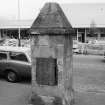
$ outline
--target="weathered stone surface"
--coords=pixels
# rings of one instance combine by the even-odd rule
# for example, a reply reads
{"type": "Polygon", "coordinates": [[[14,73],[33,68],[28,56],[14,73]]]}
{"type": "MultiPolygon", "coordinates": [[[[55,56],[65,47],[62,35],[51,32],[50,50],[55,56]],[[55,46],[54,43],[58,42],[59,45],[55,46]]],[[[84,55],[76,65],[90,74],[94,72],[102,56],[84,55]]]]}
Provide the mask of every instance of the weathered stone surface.
{"type": "Polygon", "coordinates": [[[29,105],[30,104],[35,105],[46,105],[44,101],[43,101],[41,97],[36,94],[32,94],[30,101],[29,105]]]}
{"type": "Polygon", "coordinates": [[[62,98],[56,96],[54,97],[48,96],[44,96],[38,95],[34,93],[35,94],[32,94],[29,104],[30,105],[63,105],[62,100],[62,98]]]}
{"type": "MultiPolygon", "coordinates": [[[[32,51],[32,78],[34,78],[32,82],[33,90],[38,96],[45,96],[56,97],[54,101],[53,102],[54,105],[62,105],[62,101],[64,105],[70,105],[70,102],[72,98],[73,94],[71,94],[73,89],[72,88],[72,38],[70,32],[70,31],[72,28],[63,12],[58,4],[54,3],[49,3],[45,5],[44,10],[43,9],[37,18],[34,22],[31,28],[33,30],[39,33],[32,43],[32,47],[31,45],[32,51]],[[52,73],[54,73],[55,70],[55,76],[53,75],[54,80],[57,81],[57,84],[53,86],[52,87],[49,83],[43,84],[42,81],[43,74],[45,78],[46,76],[46,81],[50,79],[48,78],[52,77],[52,73]],[[45,63],[41,63],[38,65],[37,62],[37,58],[43,58],[41,62],[45,62],[43,59],[48,59],[50,58],[55,59],[58,61],[52,65],[54,66],[50,65],[50,63],[53,62],[49,60],[47,64],[45,63]],[[38,76],[38,77],[42,76],[41,77],[39,80],[41,84],[38,84],[37,79],[37,69],[39,65],[40,67],[41,65],[41,71],[38,76]],[[46,66],[47,66],[47,68],[43,67],[46,66]],[[52,72],[50,72],[51,70],[52,72]],[[44,73],[45,71],[46,73],[44,73]],[[54,67],[56,68],[53,68],[54,67]],[[47,69],[47,72],[46,71],[47,69]],[[35,81],[37,82],[34,82],[35,81]]],[[[43,79],[45,79],[44,77],[43,79]]]]}

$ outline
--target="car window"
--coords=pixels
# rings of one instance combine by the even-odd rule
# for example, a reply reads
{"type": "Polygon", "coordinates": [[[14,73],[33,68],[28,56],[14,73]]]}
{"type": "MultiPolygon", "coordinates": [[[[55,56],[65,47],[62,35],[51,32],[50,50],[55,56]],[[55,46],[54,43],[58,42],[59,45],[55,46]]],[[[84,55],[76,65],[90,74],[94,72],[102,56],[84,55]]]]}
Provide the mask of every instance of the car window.
{"type": "Polygon", "coordinates": [[[8,59],[7,58],[7,54],[5,53],[0,53],[0,60],[8,59]]]}
{"type": "Polygon", "coordinates": [[[11,52],[10,54],[10,58],[13,60],[23,61],[28,62],[28,60],[25,54],[24,53],[20,53],[19,51],[19,53],[15,52],[11,52]]]}

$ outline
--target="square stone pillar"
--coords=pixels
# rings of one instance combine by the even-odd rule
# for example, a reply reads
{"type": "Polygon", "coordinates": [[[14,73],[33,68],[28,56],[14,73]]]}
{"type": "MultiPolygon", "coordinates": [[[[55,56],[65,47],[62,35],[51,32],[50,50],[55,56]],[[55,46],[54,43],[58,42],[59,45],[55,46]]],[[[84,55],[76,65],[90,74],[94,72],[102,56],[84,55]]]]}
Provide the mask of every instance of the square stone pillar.
{"type": "Polygon", "coordinates": [[[58,97],[61,98],[62,104],[66,105],[70,105],[71,102],[73,98],[73,79],[72,75],[73,69],[73,61],[72,44],[72,36],[71,36],[68,34],[60,36],[61,35],[50,35],[52,36],[46,35],[37,35],[32,38],[31,45],[32,64],[32,92],[37,95],[41,97],[47,97],[48,100],[48,97],[53,97],[53,101],[57,99],[54,97],[58,97]]]}

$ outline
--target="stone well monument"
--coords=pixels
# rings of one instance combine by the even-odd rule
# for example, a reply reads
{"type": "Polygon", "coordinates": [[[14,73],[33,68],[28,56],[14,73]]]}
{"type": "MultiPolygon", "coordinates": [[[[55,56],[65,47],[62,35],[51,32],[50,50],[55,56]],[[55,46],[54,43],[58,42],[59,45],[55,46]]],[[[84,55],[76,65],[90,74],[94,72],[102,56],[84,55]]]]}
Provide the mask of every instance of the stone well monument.
{"type": "Polygon", "coordinates": [[[61,99],[61,101],[60,102],[65,105],[71,105],[71,101],[73,100],[73,83],[72,76],[73,66],[72,42],[72,36],[73,30],[71,25],[67,19],[59,4],[55,3],[46,3],[42,9],[41,10],[38,16],[33,23],[31,27],[30,32],[32,37],[31,41],[31,45],[32,65],[32,93],[34,98],[37,96],[41,98],[45,103],[53,103],[56,98],[61,99]]]}

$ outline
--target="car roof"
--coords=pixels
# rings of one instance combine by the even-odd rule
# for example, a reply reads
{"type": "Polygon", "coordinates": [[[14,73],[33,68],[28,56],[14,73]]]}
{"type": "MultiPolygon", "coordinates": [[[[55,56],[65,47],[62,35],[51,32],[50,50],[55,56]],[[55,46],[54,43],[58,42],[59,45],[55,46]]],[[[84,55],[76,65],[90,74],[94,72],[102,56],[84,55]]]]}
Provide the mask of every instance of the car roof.
{"type": "Polygon", "coordinates": [[[5,46],[0,46],[0,51],[8,51],[21,52],[25,53],[26,52],[30,50],[30,48],[24,47],[17,47],[5,46]]]}

